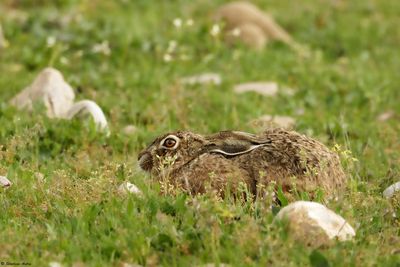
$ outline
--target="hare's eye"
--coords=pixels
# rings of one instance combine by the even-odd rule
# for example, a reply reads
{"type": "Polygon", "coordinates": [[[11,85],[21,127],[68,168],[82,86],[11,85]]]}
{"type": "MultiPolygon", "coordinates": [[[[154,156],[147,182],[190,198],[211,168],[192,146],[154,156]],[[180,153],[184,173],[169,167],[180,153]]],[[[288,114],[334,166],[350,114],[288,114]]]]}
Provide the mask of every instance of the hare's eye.
{"type": "Polygon", "coordinates": [[[160,146],[163,148],[171,150],[177,148],[179,143],[179,138],[177,136],[173,135],[168,135],[166,138],[161,141],[160,146]]]}
{"type": "Polygon", "coordinates": [[[171,138],[168,138],[164,141],[163,146],[165,146],[167,148],[172,148],[176,145],[177,141],[175,139],[171,138]]]}

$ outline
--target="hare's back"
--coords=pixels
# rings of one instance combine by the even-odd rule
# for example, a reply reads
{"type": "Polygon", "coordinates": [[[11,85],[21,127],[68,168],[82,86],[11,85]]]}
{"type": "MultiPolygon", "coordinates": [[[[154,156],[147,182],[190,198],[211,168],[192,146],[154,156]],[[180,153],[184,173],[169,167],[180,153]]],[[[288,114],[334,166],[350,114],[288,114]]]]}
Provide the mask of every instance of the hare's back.
{"type": "Polygon", "coordinates": [[[258,184],[268,184],[273,181],[290,190],[294,180],[299,190],[312,191],[319,187],[324,189],[329,194],[343,187],[346,179],[338,155],[321,143],[313,139],[292,131],[288,131],[280,129],[272,129],[260,134],[260,138],[268,139],[269,142],[245,155],[236,158],[235,161],[247,170],[251,170],[258,184]]]}

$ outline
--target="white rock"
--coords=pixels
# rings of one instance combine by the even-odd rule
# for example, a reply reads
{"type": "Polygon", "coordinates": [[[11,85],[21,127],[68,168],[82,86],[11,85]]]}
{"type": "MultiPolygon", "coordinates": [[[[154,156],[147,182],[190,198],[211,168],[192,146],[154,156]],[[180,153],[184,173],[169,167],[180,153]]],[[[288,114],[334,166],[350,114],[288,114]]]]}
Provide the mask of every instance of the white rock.
{"type": "Polygon", "coordinates": [[[43,102],[46,108],[48,117],[53,118],[71,119],[75,117],[88,114],[92,116],[99,129],[108,131],[108,125],[104,114],[100,107],[94,102],[90,100],[83,100],[74,104],[75,95],[72,88],[64,79],[61,73],[57,70],[53,68],[45,68],[37,77],[31,85],[27,87],[13,98],[10,103],[20,109],[32,110],[33,106],[35,102],[43,102]]]}
{"type": "Polygon", "coordinates": [[[205,73],[201,74],[193,76],[181,78],[181,83],[190,85],[203,84],[209,84],[220,85],[222,80],[220,75],[215,73],[205,73]]]}
{"type": "Polygon", "coordinates": [[[232,44],[240,42],[248,46],[257,50],[261,50],[265,47],[268,42],[268,37],[264,33],[262,29],[258,25],[251,23],[245,23],[236,26],[233,30],[229,31],[225,34],[225,39],[228,44],[232,43],[232,44]]]}
{"type": "Polygon", "coordinates": [[[245,83],[239,84],[234,86],[234,92],[238,93],[253,92],[266,96],[273,96],[277,94],[278,93],[278,89],[279,87],[277,83],[273,82],[251,82],[249,83],[245,83]]]}
{"type": "Polygon", "coordinates": [[[30,85],[12,99],[10,103],[20,109],[25,109],[32,110],[34,101],[42,101],[47,109],[47,115],[51,118],[63,118],[69,109],[72,107],[75,95],[70,85],[64,81],[62,74],[57,70],[53,68],[45,68],[30,85]]]}
{"type": "Polygon", "coordinates": [[[341,241],[351,240],[356,234],[354,229],[340,216],[320,203],[305,201],[299,201],[292,203],[280,210],[275,219],[279,221],[284,219],[288,220],[289,231],[298,239],[308,244],[317,245],[327,244],[331,240],[336,238],[341,241]]]}
{"type": "Polygon", "coordinates": [[[288,44],[294,43],[290,35],[269,15],[265,13],[252,3],[243,1],[233,1],[221,6],[216,12],[214,16],[217,21],[223,20],[226,24],[226,28],[230,28],[247,23],[256,25],[261,28],[266,35],[269,39],[278,40],[282,41],[288,44]]]}
{"type": "Polygon", "coordinates": [[[74,104],[68,111],[65,117],[67,119],[71,119],[75,117],[81,117],[87,115],[91,115],[96,125],[102,130],[107,130],[108,126],[107,121],[103,112],[101,108],[94,102],[90,100],[83,100],[74,104]]]}
{"type": "Polygon", "coordinates": [[[276,126],[284,128],[290,128],[294,126],[296,122],[294,118],[288,116],[272,115],[264,115],[259,118],[251,121],[250,123],[253,127],[260,128],[265,128],[273,126],[276,126]]]}
{"type": "Polygon", "coordinates": [[[125,182],[121,184],[118,189],[121,193],[125,193],[138,194],[138,195],[142,194],[141,190],[135,185],[129,182],[125,182]]]}
{"type": "Polygon", "coordinates": [[[384,190],[383,195],[384,197],[389,198],[393,197],[395,193],[400,191],[400,182],[397,182],[388,187],[384,190]]]}
{"type": "Polygon", "coordinates": [[[7,179],[8,178],[4,176],[0,176],[0,187],[5,188],[9,187],[13,184],[7,179]]]}
{"type": "MultiPolygon", "coordinates": [[[[230,2],[220,7],[214,14],[214,18],[218,21],[224,21],[224,29],[229,30],[240,27],[242,25],[249,24],[257,26],[262,32],[264,36],[268,40],[279,40],[285,43],[301,56],[309,56],[310,54],[309,48],[293,40],[293,39],[286,30],[281,27],[269,14],[267,14],[251,3],[251,1],[230,1],[230,2]]],[[[254,38],[253,41],[257,42],[254,38]]],[[[252,47],[254,44],[251,44],[252,47]]]]}

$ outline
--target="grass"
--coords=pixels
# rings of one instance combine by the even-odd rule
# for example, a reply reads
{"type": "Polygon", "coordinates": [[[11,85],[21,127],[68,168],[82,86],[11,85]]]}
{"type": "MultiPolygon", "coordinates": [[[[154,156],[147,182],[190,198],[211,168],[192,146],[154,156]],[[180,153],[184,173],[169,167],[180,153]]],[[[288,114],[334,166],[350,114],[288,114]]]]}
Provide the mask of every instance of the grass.
{"type": "Polygon", "coordinates": [[[69,266],[121,266],[125,263],[135,263],[148,266],[194,266],[209,263],[225,263],[234,266],[298,266],[328,263],[332,266],[400,266],[399,206],[381,197],[383,189],[400,178],[400,92],[398,87],[400,63],[400,2],[396,0],[335,1],[309,0],[298,2],[288,1],[254,1],[262,8],[269,11],[300,43],[307,44],[312,52],[309,58],[301,57],[282,44],[274,43],[260,53],[241,47],[229,47],[210,35],[210,13],[223,1],[150,1],[4,0],[0,5],[0,18],[9,46],[0,51],[0,175],[5,175],[14,183],[12,188],[0,191],[0,262],[28,262],[35,266],[44,266],[53,261],[69,266]],[[345,165],[350,177],[347,191],[339,200],[325,203],[344,217],[356,228],[357,236],[352,242],[337,243],[331,247],[314,249],[297,244],[282,228],[272,223],[274,216],[267,203],[256,202],[238,206],[229,200],[219,202],[209,195],[193,198],[180,194],[173,196],[160,195],[160,186],[136,170],[137,153],[157,135],[175,129],[190,129],[204,134],[226,129],[253,130],[247,122],[264,114],[288,115],[297,118],[296,130],[314,137],[332,147],[336,144],[351,151],[358,163],[345,165]],[[67,81],[76,89],[77,99],[93,99],[105,110],[112,132],[109,137],[95,132],[93,125],[76,121],[50,120],[40,112],[32,114],[17,111],[6,103],[9,99],[32,81],[39,71],[48,65],[61,70],[67,81]],[[295,89],[295,95],[270,98],[253,94],[237,95],[232,92],[233,84],[256,80],[270,80],[295,89]],[[203,72],[218,72],[224,80],[220,86],[182,86],[177,82],[179,78],[203,72]],[[122,196],[117,192],[118,185],[127,180],[136,184],[144,193],[144,197],[122,196]],[[172,39],[178,43],[172,62],[164,62],[164,56],[172,39]],[[108,40],[111,54],[93,53],[93,46],[108,40]],[[194,25],[175,28],[172,23],[174,18],[193,19],[194,25]],[[133,135],[123,134],[122,129],[129,124],[137,126],[139,131],[133,135]],[[376,116],[391,110],[397,115],[385,121],[378,121],[376,116]],[[55,45],[48,45],[50,36],[55,38],[55,45]]]}

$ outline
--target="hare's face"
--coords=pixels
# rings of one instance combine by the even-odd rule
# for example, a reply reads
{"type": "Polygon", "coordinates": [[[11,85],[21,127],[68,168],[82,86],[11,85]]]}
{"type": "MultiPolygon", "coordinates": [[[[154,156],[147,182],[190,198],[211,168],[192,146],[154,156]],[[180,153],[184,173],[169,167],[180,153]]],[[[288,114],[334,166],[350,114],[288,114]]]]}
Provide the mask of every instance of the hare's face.
{"type": "Polygon", "coordinates": [[[206,142],[202,136],[194,134],[190,132],[184,132],[180,131],[180,132],[169,133],[156,138],[146,149],[139,153],[138,159],[139,165],[145,171],[153,173],[159,173],[161,169],[165,168],[172,169],[177,169],[194,158],[201,150],[205,142],[206,142]]]}

